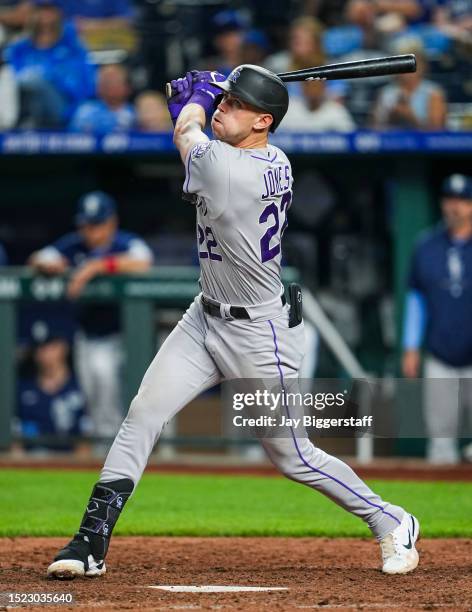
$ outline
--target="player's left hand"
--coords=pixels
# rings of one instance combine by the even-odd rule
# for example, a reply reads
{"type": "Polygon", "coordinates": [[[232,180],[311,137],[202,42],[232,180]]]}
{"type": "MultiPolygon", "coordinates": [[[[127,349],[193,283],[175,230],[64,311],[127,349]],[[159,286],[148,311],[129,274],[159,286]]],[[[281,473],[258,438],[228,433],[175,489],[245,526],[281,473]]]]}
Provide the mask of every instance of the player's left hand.
{"type": "Polygon", "coordinates": [[[82,266],[72,275],[67,288],[67,294],[68,298],[73,300],[78,298],[80,296],[88,282],[89,282],[96,276],[104,273],[104,269],[103,260],[98,259],[87,262],[82,266]]]}
{"type": "Polygon", "coordinates": [[[214,84],[225,81],[226,77],[222,74],[215,71],[194,71],[191,72],[192,76],[192,87],[193,93],[188,103],[197,103],[203,107],[207,115],[212,115],[215,109],[215,106],[218,96],[222,95],[223,91],[214,84]]]}

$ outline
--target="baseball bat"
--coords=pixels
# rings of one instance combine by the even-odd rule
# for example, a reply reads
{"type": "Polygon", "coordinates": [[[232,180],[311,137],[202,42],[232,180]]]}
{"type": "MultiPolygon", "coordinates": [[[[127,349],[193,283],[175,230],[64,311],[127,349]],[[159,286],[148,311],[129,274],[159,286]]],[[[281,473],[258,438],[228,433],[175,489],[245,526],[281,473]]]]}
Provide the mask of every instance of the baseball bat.
{"type": "MultiPolygon", "coordinates": [[[[416,59],[414,54],[407,54],[401,55],[348,62],[344,62],[320,66],[301,70],[285,72],[278,74],[282,81],[286,82],[316,80],[327,80],[350,79],[369,77],[382,76],[405,73],[411,73],[416,71],[416,59]]],[[[171,84],[167,82],[166,87],[166,95],[168,99],[173,95],[171,84]]]]}
{"type": "Polygon", "coordinates": [[[327,80],[350,79],[379,76],[384,76],[405,73],[411,73],[416,71],[416,57],[412,54],[401,55],[332,64],[300,70],[280,73],[278,75],[282,81],[287,82],[313,80],[327,80]]]}

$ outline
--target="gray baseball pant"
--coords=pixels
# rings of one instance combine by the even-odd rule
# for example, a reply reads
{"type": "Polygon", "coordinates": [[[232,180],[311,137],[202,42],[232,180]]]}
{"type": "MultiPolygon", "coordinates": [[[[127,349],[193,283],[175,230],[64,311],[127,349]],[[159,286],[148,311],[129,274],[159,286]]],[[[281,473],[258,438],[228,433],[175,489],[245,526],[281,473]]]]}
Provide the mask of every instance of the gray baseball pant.
{"type": "MultiPolygon", "coordinates": [[[[100,480],[106,482],[129,477],[136,485],[140,479],[152,451],[166,422],[195,397],[224,379],[279,378],[282,384],[297,377],[304,350],[304,335],[303,324],[288,328],[288,306],[278,308],[271,320],[225,320],[205,315],[198,296],[162,346],[146,372],[141,385],[107,457],[100,480]]],[[[287,477],[319,491],[347,510],[365,521],[375,536],[380,540],[399,525],[404,514],[404,509],[385,502],[377,495],[343,462],[319,449],[307,438],[293,436],[289,438],[263,438],[261,442],[274,465],[287,477]]]]}
{"type": "Polygon", "coordinates": [[[462,367],[454,367],[439,360],[431,355],[427,355],[424,362],[424,375],[425,381],[423,403],[423,411],[427,434],[429,438],[427,448],[427,458],[430,463],[437,464],[455,464],[460,462],[458,440],[461,430],[461,417],[463,417],[464,427],[472,427],[472,366],[462,367]]]}

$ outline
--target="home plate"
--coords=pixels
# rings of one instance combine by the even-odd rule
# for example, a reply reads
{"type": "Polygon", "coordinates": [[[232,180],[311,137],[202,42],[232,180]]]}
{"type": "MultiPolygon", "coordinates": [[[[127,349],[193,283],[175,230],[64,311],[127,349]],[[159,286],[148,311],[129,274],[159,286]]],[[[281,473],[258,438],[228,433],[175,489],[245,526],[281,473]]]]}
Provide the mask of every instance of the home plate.
{"type": "Polygon", "coordinates": [[[285,587],[263,587],[241,586],[206,585],[199,586],[195,585],[188,586],[182,585],[158,585],[152,586],[152,585],[147,588],[149,588],[173,592],[190,593],[213,593],[236,592],[256,592],[279,591],[286,591],[289,589],[285,587]]]}

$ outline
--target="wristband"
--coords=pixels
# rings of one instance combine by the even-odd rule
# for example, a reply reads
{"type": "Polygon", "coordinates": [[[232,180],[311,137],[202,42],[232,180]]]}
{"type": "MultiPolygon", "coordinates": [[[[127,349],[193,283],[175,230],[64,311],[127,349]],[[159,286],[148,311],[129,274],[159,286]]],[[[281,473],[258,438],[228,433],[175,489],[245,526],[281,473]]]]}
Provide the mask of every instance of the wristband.
{"type": "Polygon", "coordinates": [[[107,256],[104,261],[105,265],[105,269],[108,274],[115,274],[118,270],[118,264],[117,260],[115,256],[107,256]]]}

